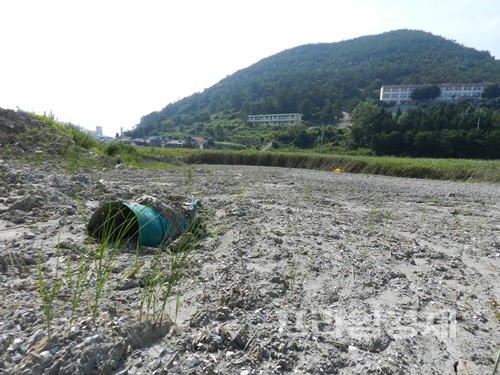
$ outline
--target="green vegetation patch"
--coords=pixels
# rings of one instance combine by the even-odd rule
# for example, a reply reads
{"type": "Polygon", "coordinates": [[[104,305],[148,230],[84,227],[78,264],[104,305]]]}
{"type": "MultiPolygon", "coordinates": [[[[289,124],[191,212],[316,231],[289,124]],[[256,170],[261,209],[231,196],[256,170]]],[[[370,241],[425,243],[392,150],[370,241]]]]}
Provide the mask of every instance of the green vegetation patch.
{"type": "Polygon", "coordinates": [[[415,178],[434,179],[500,183],[500,161],[457,159],[406,158],[366,156],[334,155],[300,152],[295,153],[270,151],[262,152],[252,150],[240,151],[188,150],[168,149],[170,150],[159,150],[164,157],[175,158],[180,158],[183,162],[193,164],[197,163],[214,164],[246,165],[269,166],[292,168],[301,168],[333,171],[338,168],[342,172],[360,173],[415,178]]]}

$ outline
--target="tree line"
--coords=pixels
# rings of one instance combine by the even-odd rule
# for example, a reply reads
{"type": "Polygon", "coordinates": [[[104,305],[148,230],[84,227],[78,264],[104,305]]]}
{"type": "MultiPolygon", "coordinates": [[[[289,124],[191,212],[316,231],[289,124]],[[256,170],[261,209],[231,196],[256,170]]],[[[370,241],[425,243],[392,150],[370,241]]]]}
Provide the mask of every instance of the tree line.
{"type": "Polygon", "coordinates": [[[459,158],[487,158],[496,159],[500,158],[500,99],[490,99],[476,102],[468,101],[441,103],[426,103],[411,108],[403,114],[400,109],[393,115],[385,107],[369,100],[362,102],[356,106],[352,113],[352,121],[351,134],[352,146],[356,148],[368,148],[378,155],[388,155],[426,157],[459,158]]]}

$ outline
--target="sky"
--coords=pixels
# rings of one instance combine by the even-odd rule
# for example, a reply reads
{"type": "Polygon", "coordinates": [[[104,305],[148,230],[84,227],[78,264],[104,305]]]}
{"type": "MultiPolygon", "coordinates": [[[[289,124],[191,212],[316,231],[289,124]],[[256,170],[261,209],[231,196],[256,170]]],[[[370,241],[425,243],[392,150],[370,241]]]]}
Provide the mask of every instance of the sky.
{"type": "Polygon", "coordinates": [[[210,87],[226,77],[263,59],[287,49],[306,44],[336,42],[398,29],[418,29],[453,40],[467,47],[488,51],[500,60],[500,0],[490,0],[259,0],[2,0],[0,4],[0,107],[55,115],[59,121],[68,122],[93,130],[101,125],[105,135],[114,136],[122,128],[127,131],[140,122],[141,117],[185,97],[210,87]]]}

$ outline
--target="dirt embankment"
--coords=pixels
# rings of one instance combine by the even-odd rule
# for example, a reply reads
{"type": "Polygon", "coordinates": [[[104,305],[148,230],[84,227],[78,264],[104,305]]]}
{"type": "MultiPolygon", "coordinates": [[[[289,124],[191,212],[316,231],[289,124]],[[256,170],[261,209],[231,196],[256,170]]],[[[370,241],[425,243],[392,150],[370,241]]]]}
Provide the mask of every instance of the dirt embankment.
{"type": "Polygon", "coordinates": [[[48,125],[40,121],[35,119],[29,114],[25,112],[19,111],[8,110],[0,108],[0,155],[4,157],[15,158],[22,158],[28,156],[32,157],[41,153],[47,153],[50,155],[56,155],[73,143],[68,137],[52,128],[48,125]]]}

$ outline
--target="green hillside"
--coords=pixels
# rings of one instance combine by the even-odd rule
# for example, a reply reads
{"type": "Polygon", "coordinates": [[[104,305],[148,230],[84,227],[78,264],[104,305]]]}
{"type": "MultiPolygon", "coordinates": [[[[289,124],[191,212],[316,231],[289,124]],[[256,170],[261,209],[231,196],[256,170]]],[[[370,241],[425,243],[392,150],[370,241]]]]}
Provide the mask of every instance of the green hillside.
{"type": "Polygon", "coordinates": [[[311,124],[332,123],[340,116],[341,111],[351,111],[356,104],[368,98],[378,99],[380,87],[384,84],[434,83],[453,82],[500,82],[500,61],[495,59],[487,52],[465,47],[453,41],[421,31],[409,30],[398,30],[377,35],[361,37],[341,42],[304,45],[290,49],[264,59],[249,67],[239,71],[200,93],[196,93],[169,105],[158,111],[145,115],[129,135],[138,136],[160,133],[169,134],[173,137],[186,131],[203,135],[209,138],[236,141],[227,137],[228,133],[246,134],[245,121],[247,114],[300,112],[304,115],[303,119],[311,124]],[[229,121],[233,128],[225,127],[229,121]]]}

